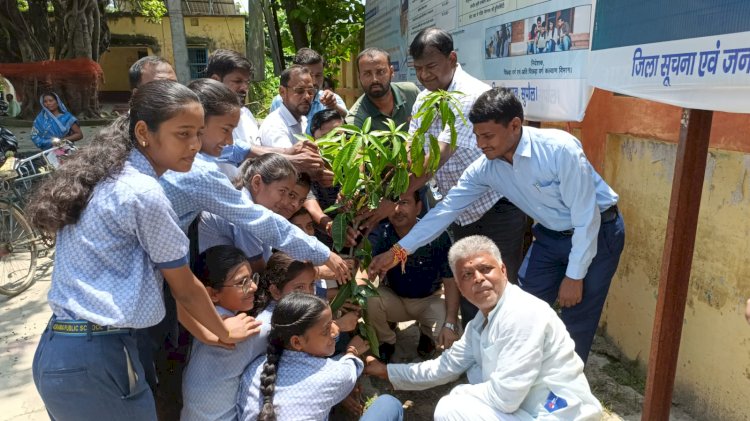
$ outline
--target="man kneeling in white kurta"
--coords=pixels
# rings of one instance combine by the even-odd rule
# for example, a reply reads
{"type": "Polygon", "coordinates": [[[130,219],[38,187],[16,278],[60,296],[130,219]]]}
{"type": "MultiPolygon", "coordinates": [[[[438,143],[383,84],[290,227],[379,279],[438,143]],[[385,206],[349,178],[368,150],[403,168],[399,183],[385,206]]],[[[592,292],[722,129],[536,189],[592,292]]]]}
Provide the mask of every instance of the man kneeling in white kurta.
{"type": "Polygon", "coordinates": [[[497,246],[488,238],[483,236],[469,236],[455,243],[449,251],[449,262],[461,294],[481,310],[469,324],[463,336],[438,358],[420,363],[406,364],[383,364],[372,357],[368,358],[366,373],[389,380],[396,390],[422,390],[457,380],[465,372],[470,383],[457,386],[439,401],[434,414],[435,420],[599,420],[602,416],[601,405],[591,392],[583,372],[584,364],[574,351],[574,344],[561,320],[548,304],[507,282],[506,269],[497,246]]]}

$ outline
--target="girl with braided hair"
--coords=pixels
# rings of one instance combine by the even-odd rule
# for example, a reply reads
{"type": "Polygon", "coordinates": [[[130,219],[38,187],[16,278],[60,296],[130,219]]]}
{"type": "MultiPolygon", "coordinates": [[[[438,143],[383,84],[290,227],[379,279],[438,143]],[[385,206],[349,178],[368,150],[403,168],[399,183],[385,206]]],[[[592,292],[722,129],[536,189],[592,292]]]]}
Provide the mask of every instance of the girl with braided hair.
{"type": "MultiPolygon", "coordinates": [[[[360,337],[356,336],[350,341],[345,354],[338,360],[328,358],[334,351],[338,329],[333,321],[331,310],[325,301],[313,295],[293,291],[277,303],[272,316],[267,356],[253,361],[243,375],[238,396],[238,417],[240,421],[326,420],[332,407],[350,394],[363,370],[363,363],[359,356],[368,349],[367,343],[360,337]]],[[[385,420],[402,420],[403,414],[400,403],[388,394],[377,398],[362,419],[385,420]]]]}

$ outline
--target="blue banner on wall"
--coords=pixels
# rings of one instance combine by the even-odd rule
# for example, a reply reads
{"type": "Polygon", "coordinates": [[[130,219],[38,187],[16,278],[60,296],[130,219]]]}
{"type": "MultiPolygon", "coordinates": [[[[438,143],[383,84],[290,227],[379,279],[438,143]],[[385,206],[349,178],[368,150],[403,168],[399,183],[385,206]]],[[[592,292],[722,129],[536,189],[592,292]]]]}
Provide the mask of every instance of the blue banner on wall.
{"type": "Polygon", "coordinates": [[[589,83],[599,88],[688,108],[745,113],[750,113],[750,102],[747,98],[750,93],[750,1],[746,0],[608,0],[597,3],[591,51],[589,57],[589,83]]]}

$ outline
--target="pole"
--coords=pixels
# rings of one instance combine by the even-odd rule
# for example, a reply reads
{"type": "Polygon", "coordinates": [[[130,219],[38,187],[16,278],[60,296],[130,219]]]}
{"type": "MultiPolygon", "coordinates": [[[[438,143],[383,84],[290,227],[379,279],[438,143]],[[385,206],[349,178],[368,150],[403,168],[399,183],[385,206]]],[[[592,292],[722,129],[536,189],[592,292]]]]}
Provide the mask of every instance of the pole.
{"type": "Polygon", "coordinates": [[[665,241],[656,309],[648,367],[648,376],[642,417],[642,421],[663,421],[669,419],[677,363],[692,262],[703,182],[706,165],[713,111],[684,109],[682,117],[665,241]]]}
{"type": "Polygon", "coordinates": [[[181,0],[167,0],[166,3],[168,11],[172,38],[173,50],[174,66],[178,81],[182,84],[187,84],[191,79],[188,63],[188,55],[184,25],[181,0]]]}

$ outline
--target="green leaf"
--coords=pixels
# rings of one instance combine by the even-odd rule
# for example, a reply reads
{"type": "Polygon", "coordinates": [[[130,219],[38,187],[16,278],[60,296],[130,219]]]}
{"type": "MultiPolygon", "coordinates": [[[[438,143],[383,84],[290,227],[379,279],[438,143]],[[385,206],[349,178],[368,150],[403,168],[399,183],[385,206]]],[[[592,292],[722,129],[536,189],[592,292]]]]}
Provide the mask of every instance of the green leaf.
{"type": "Polygon", "coordinates": [[[324,210],[323,211],[325,214],[330,213],[340,208],[344,207],[345,204],[343,203],[336,203],[332,205],[324,210]]]}
{"type": "Polygon", "coordinates": [[[440,148],[438,140],[434,135],[430,134],[429,137],[429,161],[428,165],[430,172],[434,173],[438,168],[440,160],[440,148]]]}
{"type": "Polygon", "coordinates": [[[443,95],[444,91],[440,90],[440,91],[433,92],[427,95],[424,101],[420,106],[417,113],[414,117],[419,118],[423,117],[428,110],[434,109],[434,105],[440,100],[443,95]]]}
{"type": "Polygon", "coordinates": [[[393,159],[395,160],[399,155],[403,146],[402,142],[398,137],[394,137],[393,139],[392,158],[393,159]]]}
{"type": "Polygon", "coordinates": [[[333,300],[330,305],[331,309],[334,313],[342,307],[346,300],[350,298],[351,294],[351,284],[348,282],[339,287],[339,291],[333,300]]]}
{"type": "Polygon", "coordinates": [[[332,237],[334,245],[335,250],[339,251],[339,252],[343,249],[346,242],[346,234],[347,228],[349,221],[349,216],[345,213],[340,213],[333,219],[332,230],[332,237]]]}
{"type": "Polygon", "coordinates": [[[419,131],[422,133],[426,133],[434,121],[436,114],[435,108],[428,108],[425,112],[420,123],[419,131]]]}
{"type": "Polygon", "coordinates": [[[410,150],[411,166],[411,171],[418,177],[422,176],[424,169],[424,161],[425,157],[424,146],[425,138],[423,133],[415,133],[411,146],[410,150]]]}
{"type": "Polygon", "coordinates": [[[369,266],[373,258],[372,253],[372,245],[368,237],[365,236],[362,240],[360,250],[361,254],[360,261],[362,269],[367,269],[369,266]]]}
{"type": "MultiPolygon", "coordinates": [[[[358,153],[363,143],[363,138],[359,135],[351,137],[346,145],[342,149],[336,157],[332,167],[334,174],[344,171],[351,166],[357,166],[353,159],[358,153]]],[[[346,183],[345,179],[342,183],[346,183]]]]}
{"type": "Polygon", "coordinates": [[[380,357],[379,352],[379,343],[376,332],[373,326],[369,323],[365,323],[367,334],[366,338],[368,341],[370,347],[370,351],[378,358],[380,357]]]}
{"type": "Polygon", "coordinates": [[[360,171],[358,167],[352,165],[346,172],[341,191],[341,194],[346,197],[350,197],[357,187],[360,175],[360,171]]]}
{"type": "Polygon", "coordinates": [[[379,138],[375,136],[367,135],[367,140],[370,144],[374,145],[383,156],[386,157],[389,155],[385,148],[383,143],[379,138]]]}
{"type": "Polygon", "coordinates": [[[370,131],[371,125],[371,117],[367,117],[363,123],[361,131],[366,134],[367,133],[370,131]]]}

